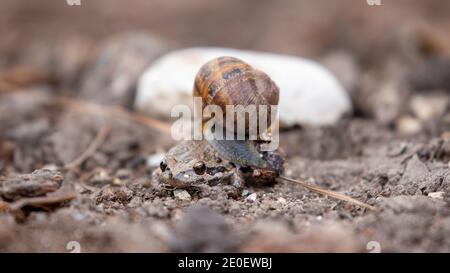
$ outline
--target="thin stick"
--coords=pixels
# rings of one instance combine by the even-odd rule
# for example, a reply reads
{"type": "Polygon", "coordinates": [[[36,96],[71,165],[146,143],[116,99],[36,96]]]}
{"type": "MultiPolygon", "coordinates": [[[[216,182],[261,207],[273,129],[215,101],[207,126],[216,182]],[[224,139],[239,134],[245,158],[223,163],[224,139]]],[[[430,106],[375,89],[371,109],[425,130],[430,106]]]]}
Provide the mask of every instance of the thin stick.
{"type": "Polygon", "coordinates": [[[316,185],[314,185],[301,181],[290,178],[284,176],[280,176],[279,178],[289,182],[293,182],[299,184],[308,189],[314,192],[320,193],[320,194],[332,197],[339,200],[354,204],[370,210],[376,210],[376,208],[372,206],[357,200],[353,198],[343,194],[338,193],[334,191],[328,190],[320,187],[316,185]]]}
{"type": "Polygon", "coordinates": [[[104,141],[110,130],[110,126],[105,124],[101,127],[94,140],[82,154],[74,160],[70,162],[65,165],[64,166],[65,169],[74,169],[80,165],[87,159],[95,153],[95,152],[104,141]]]}

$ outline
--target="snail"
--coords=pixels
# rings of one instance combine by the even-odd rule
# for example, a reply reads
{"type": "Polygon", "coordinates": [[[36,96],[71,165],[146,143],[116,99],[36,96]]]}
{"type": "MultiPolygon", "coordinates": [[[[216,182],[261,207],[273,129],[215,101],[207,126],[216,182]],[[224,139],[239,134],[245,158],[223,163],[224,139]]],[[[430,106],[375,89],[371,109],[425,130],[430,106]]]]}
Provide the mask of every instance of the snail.
{"type": "Polygon", "coordinates": [[[205,127],[207,119],[203,121],[203,132],[210,145],[214,147],[221,156],[239,166],[248,166],[260,168],[264,168],[268,167],[267,161],[263,160],[257,148],[253,139],[258,138],[254,135],[262,132],[261,122],[270,128],[273,108],[270,106],[278,105],[279,97],[279,88],[270,78],[267,74],[254,68],[250,65],[239,59],[232,57],[219,57],[208,62],[201,67],[195,78],[193,93],[194,97],[200,97],[202,100],[202,107],[204,108],[209,105],[214,105],[219,106],[223,113],[223,117],[215,117],[222,122],[214,124],[214,131],[219,130],[234,134],[238,126],[238,120],[234,117],[241,118],[245,117],[244,139],[217,139],[212,136],[212,132],[205,127]],[[250,106],[254,106],[256,111],[252,112],[246,117],[242,110],[250,106]],[[230,113],[228,106],[235,106],[237,105],[242,106],[241,111],[230,113]],[[251,130],[249,122],[253,118],[257,119],[256,130],[251,130]],[[264,106],[266,112],[262,113],[264,106]],[[232,120],[228,115],[233,115],[232,120]],[[223,121],[227,121],[224,125],[223,126],[223,121]],[[265,121],[259,119],[266,119],[265,121]]]}

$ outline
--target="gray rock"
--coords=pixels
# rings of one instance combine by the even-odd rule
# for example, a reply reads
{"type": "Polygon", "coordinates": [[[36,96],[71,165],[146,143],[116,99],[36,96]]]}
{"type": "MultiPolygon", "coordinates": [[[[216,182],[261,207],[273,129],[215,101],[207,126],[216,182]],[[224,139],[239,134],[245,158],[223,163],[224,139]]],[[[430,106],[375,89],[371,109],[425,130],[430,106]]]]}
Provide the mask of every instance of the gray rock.
{"type": "Polygon", "coordinates": [[[100,54],[90,69],[86,71],[85,76],[82,82],[81,93],[82,98],[98,103],[116,105],[131,106],[133,99],[138,78],[148,65],[165,51],[166,47],[163,42],[154,37],[144,33],[127,33],[113,37],[104,44],[100,49],[100,54]]]}

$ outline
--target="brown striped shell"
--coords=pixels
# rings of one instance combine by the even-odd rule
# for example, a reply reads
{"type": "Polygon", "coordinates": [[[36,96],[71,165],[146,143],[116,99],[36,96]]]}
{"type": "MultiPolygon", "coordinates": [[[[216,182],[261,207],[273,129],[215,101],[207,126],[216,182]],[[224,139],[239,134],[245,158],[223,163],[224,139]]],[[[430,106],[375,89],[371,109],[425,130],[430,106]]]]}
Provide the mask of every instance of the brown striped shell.
{"type": "MultiPolygon", "coordinates": [[[[245,107],[252,105],[265,105],[269,106],[268,123],[270,127],[270,105],[278,105],[279,97],[279,90],[276,84],[270,78],[267,74],[254,68],[241,60],[233,57],[219,57],[208,62],[202,66],[196,76],[193,93],[195,97],[202,97],[203,107],[210,105],[217,105],[221,107],[224,114],[224,121],[226,114],[226,105],[241,105],[245,107]]],[[[248,119],[246,119],[246,128],[248,125],[248,119]]],[[[248,127],[245,131],[248,132],[248,127]]]]}

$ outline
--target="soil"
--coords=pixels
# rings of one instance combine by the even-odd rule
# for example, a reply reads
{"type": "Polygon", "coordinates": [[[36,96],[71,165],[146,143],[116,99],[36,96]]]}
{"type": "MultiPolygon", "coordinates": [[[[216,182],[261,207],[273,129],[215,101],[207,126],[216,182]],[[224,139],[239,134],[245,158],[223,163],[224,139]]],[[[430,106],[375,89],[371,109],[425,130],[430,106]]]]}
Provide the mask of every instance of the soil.
{"type": "Polygon", "coordinates": [[[70,252],[73,240],[80,244],[82,252],[371,252],[450,252],[450,42],[447,34],[450,28],[449,3],[445,1],[398,1],[378,7],[351,4],[348,0],[338,4],[321,1],[284,1],[277,7],[270,1],[235,1],[217,1],[214,5],[207,1],[180,2],[178,8],[160,1],[136,1],[135,5],[97,2],[91,5],[82,0],[81,10],[44,1],[32,9],[27,1],[12,1],[0,4],[1,21],[0,62],[0,252],[70,252]],[[375,212],[311,192],[299,185],[282,181],[272,184],[246,184],[235,194],[230,194],[229,186],[218,183],[203,184],[201,191],[161,186],[157,177],[160,162],[166,152],[177,144],[171,139],[164,122],[141,116],[130,109],[137,78],[147,64],[165,51],[198,44],[230,46],[295,54],[310,57],[329,66],[347,88],[355,109],[333,126],[321,127],[302,126],[281,129],[280,151],[285,157],[285,175],[345,194],[376,207],[375,212]],[[109,29],[92,23],[94,19],[111,23],[109,29]],[[319,20],[306,15],[323,13],[319,20]]]}

